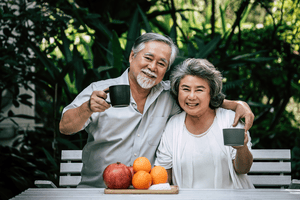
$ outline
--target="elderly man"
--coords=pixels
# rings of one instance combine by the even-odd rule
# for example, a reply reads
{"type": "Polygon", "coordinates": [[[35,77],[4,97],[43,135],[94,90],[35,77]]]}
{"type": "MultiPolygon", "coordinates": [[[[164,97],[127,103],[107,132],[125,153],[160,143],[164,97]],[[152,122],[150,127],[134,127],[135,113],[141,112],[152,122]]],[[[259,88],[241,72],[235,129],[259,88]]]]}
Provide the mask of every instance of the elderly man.
{"type": "MultiPolygon", "coordinates": [[[[83,166],[81,174],[82,179],[78,187],[105,187],[102,176],[104,169],[110,164],[119,161],[126,165],[132,165],[134,160],[138,157],[143,156],[148,158],[153,166],[155,158],[155,153],[157,148],[164,128],[168,119],[175,114],[181,111],[179,107],[170,94],[170,86],[169,81],[162,81],[165,74],[175,59],[178,51],[176,46],[170,38],[154,33],[147,33],[137,38],[133,47],[129,59],[130,67],[118,78],[95,82],[82,91],[63,111],[63,115],[60,124],[60,131],[64,134],[72,134],[84,129],[88,134],[88,140],[83,150],[82,158],[83,166]],[[112,108],[105,100],[107,97],[106,91],[109,86],[120,84],[130,84],[131,95],[130,106],[122,108],[112,108]]],[[[245,102],[224,100],[222,107],[226,109],[230,109],[236,112],[236,117],[233,123],[235,126],[240,118],[245,118],[245,129],[249,129],[252,125],[254,116],[249,107],[245,102]]]]}

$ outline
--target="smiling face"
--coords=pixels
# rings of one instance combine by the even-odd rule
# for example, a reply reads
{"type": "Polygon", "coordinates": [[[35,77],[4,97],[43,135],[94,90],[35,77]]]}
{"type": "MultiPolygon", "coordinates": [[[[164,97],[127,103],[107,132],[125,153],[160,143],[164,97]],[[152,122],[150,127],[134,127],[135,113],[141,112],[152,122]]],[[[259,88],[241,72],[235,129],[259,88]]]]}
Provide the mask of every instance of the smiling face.
{"type": "Polygon", "coordinates": [[[132,51],[129,58],[130,65],[129,78],[133,84],[137,83],[141,88],[146,89],[150,89],[154,86],[161,82],[165,74],[168,67],[171,53],[171,47],[163,42],[153,41],[145,43],[145,48],[140,51],[135,55],[132,51]]]}
{"type": "Polygon", "coordinates": [[[181,108],[189,115],[197,117],[203,116],[205,114],[212,111],[213,110],[209,107],[210,99],[210,88],[208,83],[207,80],[200,78],[196,76],[188,75],[186,75],[180,82],[178,92],[178,101],[181,108]]]}

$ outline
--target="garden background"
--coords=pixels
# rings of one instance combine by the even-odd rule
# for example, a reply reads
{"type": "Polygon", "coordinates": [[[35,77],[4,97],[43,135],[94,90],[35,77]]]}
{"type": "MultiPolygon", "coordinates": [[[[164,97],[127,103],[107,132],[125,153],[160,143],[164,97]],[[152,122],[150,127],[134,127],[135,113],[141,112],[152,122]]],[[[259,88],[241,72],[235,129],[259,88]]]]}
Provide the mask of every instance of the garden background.
{"type": "MultiPolygon", "coordinates": [[[[112,0],[108,1],[92,0],[58,0],[54,1],[44,0],[1,0],[0,5],[0,103],[1,107],[0,124],[5,120],[9,120],[18,126],[16,119],[21,118],[34,120],[38,124],[43,125],[32,129],[24,129],[17,131],[18,139],[10,146],[0,145],[0,199],[6,199],[16,195],[30,187],[34,187],[34,180],[51,180],[58,185],[60,155],[61,149],[82,149],[86,141],[87,134],[83,131],[71,136],[65,136],[59,133],[58,126],[62,109],[72,101],[78,93],[92,82],[118,76],[129,66],[128,57],[134,40],[144,32],[154,32],[170,36],[179,47],[180,53],[173,66],[188,57],[205,58],[212,62],[224,75],[224,90],[227,99],[247,101],[255,115],[255,121],[250,131],[254,148],[292,149],[292,178],[300,179],[300,59],[299,51],[300,37],[300,0],[112,0]],[[11,110],[4,112],[10,102],[16,108],[23,105],[34,108],[34,115],[16,114],[11,110]],[[21,92],[21,87],[35,94],[32,96],[21,92]],[[33,97],[35,104],[30,103],[33,97]]],[[[168,73],[164,79],[168,79],[168,73]]]]}

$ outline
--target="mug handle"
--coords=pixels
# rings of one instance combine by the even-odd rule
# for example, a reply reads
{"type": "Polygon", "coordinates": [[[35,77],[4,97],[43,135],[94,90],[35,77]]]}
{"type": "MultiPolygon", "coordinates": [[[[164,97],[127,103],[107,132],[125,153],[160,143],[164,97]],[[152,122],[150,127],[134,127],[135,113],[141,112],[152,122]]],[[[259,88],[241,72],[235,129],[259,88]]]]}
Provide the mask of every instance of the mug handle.
{"type": "MultiPolygon", "coordinates": [[[[109,93],[109,88],[106,88],[108,89],[103,90],[106,94],[109,93]]],[[[108,101],[103,98],[108,104],[110,104],[112,103],[108,101]]]]}

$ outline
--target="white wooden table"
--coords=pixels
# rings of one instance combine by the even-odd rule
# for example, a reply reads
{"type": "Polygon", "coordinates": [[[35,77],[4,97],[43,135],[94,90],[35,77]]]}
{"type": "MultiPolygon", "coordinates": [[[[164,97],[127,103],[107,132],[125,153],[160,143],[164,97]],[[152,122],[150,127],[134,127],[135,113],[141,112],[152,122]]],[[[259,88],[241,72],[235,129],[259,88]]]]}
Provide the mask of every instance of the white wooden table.
{"type": "Polygon", "coordinates": [[[94,188],[92,189],[88,188],[82,189],[84,188],[30,188],[13,198],[13,200],[41,200],[39,199],[47,200],[51,199],[56,200],[100,200],[122,200],[127,199],[131,200],[142,199],[152,199],[156,200],[177,199],[183,200],[186,199],[217,200],[300,200],[300,189],[249,189],[225,190],[220,190],[188,189],[179,189],[179,194],[104,194],[104,188],[94,188]]]}

